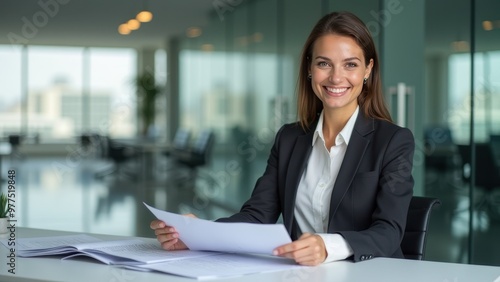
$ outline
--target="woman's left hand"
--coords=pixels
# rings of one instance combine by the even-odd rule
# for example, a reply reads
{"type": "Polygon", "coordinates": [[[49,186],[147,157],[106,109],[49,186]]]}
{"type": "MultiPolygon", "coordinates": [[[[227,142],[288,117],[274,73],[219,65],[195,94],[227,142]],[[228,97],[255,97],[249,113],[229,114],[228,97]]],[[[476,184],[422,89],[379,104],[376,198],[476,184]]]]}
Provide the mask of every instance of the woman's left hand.
{"type": "Polygon", "coordinates": [[[304,233],[299,239],[293,242],[279,247],[274,250],[273,254],[279,256],[294,259],[296,263],[301,265],[314,266],[320,264],[326,260],[327,254],[325,245],[320,235],[308,233],[304,233]]]}

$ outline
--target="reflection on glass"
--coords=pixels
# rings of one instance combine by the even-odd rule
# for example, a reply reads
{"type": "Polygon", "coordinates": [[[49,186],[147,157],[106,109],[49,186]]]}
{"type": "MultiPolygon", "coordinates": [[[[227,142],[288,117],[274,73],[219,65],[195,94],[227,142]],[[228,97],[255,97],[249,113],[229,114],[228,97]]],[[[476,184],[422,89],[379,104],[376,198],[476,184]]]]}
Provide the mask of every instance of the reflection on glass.
{"type": "Polygon", "coordinates": [[[128,49],[90,48],[90,108],[90,130],[103,135],[110,135],[114,137],[133,137],[136,129],[135,124],[136,100],[133,80],[136,75],[136,52],[132,49],[128,49]]]}
{"type": "Polygon", "coordinates": [[[23,69],[23,49],[19,46],[0,46],[0,75],[0,94],[0,134],[4,135],[21,133],[29,137],[37,137],[45,143],[56,140],[69,139],[74,141],[76,136],[84,132],[89,131],[123,137],[132,137],[135,133],[135,98],[132,80],[136,71],[136,52],[132,49],[108,49],[90,48],[90,54],[82,47],[27,46],[27,69],[23,69]],[[27,84],[27,94],[21,94],[23,83],[27,84]],[[21,81],[22,73],[26,73],[27,81],[21,81]],[[84,89],[90,89],[90,93],[84,93],[84,89]],[[26,115],[28,119],[23,121],[21,117],[26,115]],[[84,76],[91,78],[83,81],[84,76]],[[20,97],[26,95],[25,99],[20,97]],[[21,126],[22,121],[25,125],[21,126]]]}
{"type": "MultiPolygon", "coordinates": [[[[167,95],[163,92],[158,99],[156,105],[155,124],[155,131],[154,133],[156,137],[161,139],[166,137],[167,131],[167,123],[166,100],[167,95]]],[[[167,85],[167,54],[164,49],[159,49],[155,51],[155,71],[154,69],[155,76],[155,83],[161,87],[162,89],[166,89],[167,85]]]]}
{"type": "Polygon", "coordinates": [[[80,132],[82,125],[82,112],[80,106],[82,102],[82,76],[83,48],[63,47],[29,47],[28,50],[28,117],[28,134],[34,134],[45,140],[50,139],[63,139],[72,138],[76,132],[80,132]]]}
{"type": "MultiPolygon", "coordinates": [[[[494,76],[500,72],[500,51],[491,51],[493,52],[475,53],[475,78],[474,109],[475,113],[474,136],[476,142],[488,142],[490,134],[500,132],[500,98],[500,88],[499,79],[494,76]]],[[[470,54],[467,53],[463,54],[454,54],[449,56],[449,109],[453,113],[447,117],[454,137],[457,143],[466,144],[469,142],[469,138],[470,126],[469,128],[471,99],[470,92],[470,54]]]]}
{"type": "Polygon", "coordinates": [[[0,136],[4,136],[10,134],[15,134],[21,132],[21,121],[20,117],[21,107],[21,54],[22,50],[21,46],[0,45],[0,108],[0,136]]]}

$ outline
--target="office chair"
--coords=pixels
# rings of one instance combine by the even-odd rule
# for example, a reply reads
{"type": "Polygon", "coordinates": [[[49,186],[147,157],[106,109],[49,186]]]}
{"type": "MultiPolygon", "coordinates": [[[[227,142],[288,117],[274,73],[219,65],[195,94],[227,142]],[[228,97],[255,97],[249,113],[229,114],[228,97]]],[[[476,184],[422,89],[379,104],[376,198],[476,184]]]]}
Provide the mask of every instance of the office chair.
{"type": "Polygon", "coordinates": [[[172,146],[167,150],[161,153],[167,157],[170,157],[173,151],[185,151],[189,149],[191,138],[191,131],[187,129],[183,128],[179,128],[176,132],[172,142],[172,146]]]}
{"type": "Polygon", "coordinates": [[[441,126],[433,126],[427,128],[424,133],[425,146],[427,151],[425,156],[425,160],[426,166],[434,169],[441,173],[446,171],[453,167],[453,158],[452,158],[456,151],[456,146],[453,141],[452,133],[449,127],[441,126]]]}
{"type": "Polygon", "coordinates": [[[425,162],[426,184],[426,188],[428,191],[441,189],[446,191],[450,189],[458,189],[461,187],[455,187],[453,179],[459,168],[459,159],[456,152],[457,150],[456,145],[453,141],[452,133],[449,127],[445,126],[429,126],[424,130],[425,150],[425,162]]]}
{"type": "Polygon", "coordinates": [[[191,169],[201,166],[205,165],[209,161],[214,143],[215,135],[211,130],[202,130],[199,134],[194,142],[190,147],[186,149],[176,150],[172,151],[172,155],[175,157],[177,162],[191,169]]]}
{"type": "Polygon", "coordinates": [[[174,184],[176,186],[181,186],[189,188],[188,190],[193,191],[195,190],[197,181],[199,182],[202,180],[208,181],[212,186],[215,182],[209,177],[199,173],[199,168],[209,163],[215,140],[215,134],[210,130],[202,130],[193,143],[188,149],[182,150],[173,150],[171,154],[175,161],[175,168],[168,176],[170,184],[174,184]]]}
{"type": "Polygon", "coordinates": [[[176,167],[176,160],[172,156],[172,152],[181,151],[185,151],[189,150],[190,143],[191,139],[191,131],[185,128],[179,128],[176,132],[174,137],[172,141],[172,145],[166,150],[161,153],[167,158],[165,164],[158,168],[161,173],[166,171],[168,172],[176,167]]]}
{"type": "Polygon", "coordinates": [[[82,152],[81,152],[83,157],[86,158],[92,157],[96,157],[100,156],[99,151],[101,147],[100,140],[100,135],[96,134],[85,133],[78,136],[78,141],[81,147],[82,152]]]}
{"type": "Polygon", "coordinates": [[[210,130],[203,130],[198,135],[190,146],[184,150],[172,150],[171,155],[175,165],[168,173],[166,177],[166,185],[168,192],[167,202],[171,201],[168,205],[176,209],[180,212],[184,213],[182,206],[188,206],[200,211],[203,209],[203,213],[210,218],[210,209],[204,209],[215,193],[220,189],[212,171],[201,169],[205,166],[209,164],[211,157],[215,141],[215,134],[210,130]]]}
{"type": "MultiPolygon", "coordinates": [[[[485,210],[491,218],[500,219],[500,200],[495,198],[495,189],[500,187],[500,167],[495,159],[495,157],[492,146],[488,143],[475,143],[475,186],[482,188],[484,192],[484,194],[476,204],[474,209],[481,210],[485,210]]],[[[465,183],[470,183],[471,155],[471,145],[458,145],[460,156],[462,160],[462,164],[463,168],[462,173],[462,178],[465,183]]]]}
{"type": "Polygon", "coordinates": [[[113,165],[110,169],[99,172],[95,174],[96,178],[100,178],[101,179],[107,176],[115,175],[119,176],[123,176],[129,179],[139,178],[137,176],[130,172],[125,171],[123,166],[125,162],[136,156],[136,152],[131,147],[120,144],[114,141],[107,136],[101,136],[101,144],[104,148],[103,149],[104,157],[112,161],[113,165]]]}
{"type": "Polygon", "coordinates": [[[185,150],[189,148],[191,138],[191,134],[190,130],[183,128],[179,128],[176,132],[172,144],[172,149],[175,150],[185,150]]]}
{"type": "Polygon", "coordinates": [[[440,205],[440,201],[435,198],[413,196],[411,200],[408,212],[405,232],[401,244],[401,248],[406,259],[420,260],[424,260],[426,239],[429,219],[432,209],[440,205]]]}
{"type": "Polygon", "coordinates": [[[20,147],[23,140],[23,136],[15,134],[8,136],[8,141],[10,144],[12,149],[11,156],[12,157],[21,158],[19,159],[23,158],[19,151],[19,147],[20,147]]]}
{"type": "Polygon", "coordinates": [[[500,134],[491,134],[490,137],[490,142],[494,158],[498,167],[500,167],[500,134]]]}

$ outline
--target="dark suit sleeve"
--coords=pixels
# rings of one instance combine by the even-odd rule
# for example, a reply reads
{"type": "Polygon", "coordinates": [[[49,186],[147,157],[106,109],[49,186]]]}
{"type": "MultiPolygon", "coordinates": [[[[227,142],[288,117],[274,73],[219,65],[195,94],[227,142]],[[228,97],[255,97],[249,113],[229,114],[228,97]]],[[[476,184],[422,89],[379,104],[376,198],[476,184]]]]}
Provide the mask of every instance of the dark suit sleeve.
{"type": "Polygon", "coordinates": [[[375,202],[375,208],[371,218],[371,224],[367,229],[359,231],[338,231],[344,237],[351,247],[354,253],[354,261],[366,260],[375,257],[402,257],[400,245],[404,232],[409,204],[413,193],[413,189],[414,181],[411,173],[413,160],[414,148],[414,139],[412,134],[407,128],[400,128],[394,133],[387,146],[384,152],[380,152],[383,156],[375,202]]]}
{"type": "Polygon", "coordinates": [[[266,169],[264,173],[257,181],[251,196],[249,200],[246,201],[239,212],[227,218],[221,218],[215,221],[222,222],[238,222],[261,223],[271,224],[277,221],[281,212],[281,207],[278,192],[278,162],[280,137],[284,127],[282,127],[278,132],[275,139],[275,142],[271,150],[266,169]]]}

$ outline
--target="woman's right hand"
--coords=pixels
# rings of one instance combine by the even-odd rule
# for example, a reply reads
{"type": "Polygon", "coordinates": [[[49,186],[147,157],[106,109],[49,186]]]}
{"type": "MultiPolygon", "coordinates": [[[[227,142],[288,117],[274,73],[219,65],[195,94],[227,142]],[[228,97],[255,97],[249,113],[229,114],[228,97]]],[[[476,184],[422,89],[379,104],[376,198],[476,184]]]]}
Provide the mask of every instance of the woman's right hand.
{"type": "Polygon", "coordinates": [[[160,220],[153,220],[150,225],[150,228],[154,230],[158,240],[161,244],[162,248],[166,250],[183,250],[188,249],[186,245],[179,239],[179,235],[173,226],[169,226],[160,220]]]}

